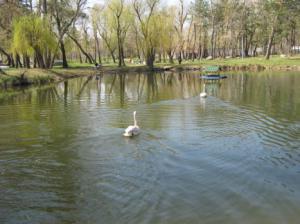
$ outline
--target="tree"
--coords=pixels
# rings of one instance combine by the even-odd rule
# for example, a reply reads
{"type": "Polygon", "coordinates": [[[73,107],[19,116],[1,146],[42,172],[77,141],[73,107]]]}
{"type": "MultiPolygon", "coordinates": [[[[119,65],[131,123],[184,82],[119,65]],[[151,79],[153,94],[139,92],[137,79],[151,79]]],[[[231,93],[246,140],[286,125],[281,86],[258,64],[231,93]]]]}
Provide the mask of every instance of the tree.
{"type": "Polygon", "coordinates": [[[207,43],[209,24],[208,9],[208,5],[207,1],[201,0],[195,0],[193,7],[193,12],[198,29],[199,34],[198,35],[199,38],[198,43],[198,59],[202,59],[204,56],[208,56],[206,55],[207,49],[207,43]]]}
{"type": "Polygon", "coordinates": [[[114,32],[116,33],[118,49],[118,63],[119,67],[124,66],[125,66],[124,55],[124,44],[128,29],[132,23],[132,14],[128,6],[128,5],[125,4],[124,0],[111,0],[107,2],[107,5],[109,25],[114,32]]]}
{"type": "Polygon", "coordinates": [[[28,11],[26,7],[24,6],[22,1],[13,1],[5,0],[1,2],[0,3],[0,54],[4,54],[7,59],[7,64],[10,66],[15,66],[14,60],[13,56],[10,51],[11,45],[11,41],[13,33],[12,34],[13,26],[13,19],[19,17],[23,15],[28,11]]]}
{"type": "Polygon", "coordinates": [[[30,68],[29,56],[35,56],[37,60],[39,68],[49,68],[51,64],[46,62],[50,58],[44,58],[45,53],[49,48],[54,53],[56,44],[55,39],[53,32],[49,28],[49,24],[47,20],[42,20],[41,18],[34,15],[25,16],[21,17],[14,22],[13,29],[13,38],[12,47],[14,54],[18,55],[19,54],[23,54],[26,59],[26,66],[30,68]]]}
{"type": "Polygon", "coordinates": [[[116,63],[115,52],[117,48],[117,41],[116,32],[114,32],[110,23],[110,19],[109,12],[105,6],[97,5],[97,4],[93,6],[92,11],[92,17],[93,23],[95,27],[96,32],[98,33],[103,40],[113,60],[113,63],[116,63]]]}
{"type": "Polygon", "coordinates": [[[158,19],[157,31],[157,35],[159,35],[159,39],[160,45],[163,51],[167,53],[169,59],[169,63],[174,63],[174,62],[173,58],[177,47],[177,41],[179,39],[175,37],[177,37],[177,33],[175,27],[175,21],[176,17],[175,13],[176,13],[175,7],[168,7],[159,12],[158,19]]]}
{"type": "Polygon", "coordinates": [[[66,34],[69,30],[72,24],[75,23],[87,1],[88,0],[50,0],[48,4],[50,13],[53,18],[55,22],[57,32],[57,39],[60,46],[62,57],[63,63],[63,67],[66,68],[68,67],[68,63],[67,60],[65,47],[64,42],[64,38],[66,34]]]}
{"type": "Polygon", "coordinates": [[[138,22],[140,31],[141,31],[143,42],[143,50],[144,56],[146,60],[146,65],[151,69],[153,69],[154,65],[155,56],[156,50],[155,52],[157,45],[158,47],[158,41],[159,39],[156,31],[156,27],[157,19],[160,19],[157,15],[158,10],[157,7],[159,3],[159,0],[148,0],[142,1],[138,0],[134,0],[133,5],[134,11],[136,15],[136,18],[138,22]]]}
{"type": "Polygon", "coordinates": [[[177,14],[178,12],[177,22],[176,29],[178,36],[179,45],[178,60],[178,61],[180,65],[182,61],[183,49],[185,40],[184,39],[184,25],[187,19],[188,14],[184,6],[184,2],[183,0],[179,0],[180,5],[177,14]]]}

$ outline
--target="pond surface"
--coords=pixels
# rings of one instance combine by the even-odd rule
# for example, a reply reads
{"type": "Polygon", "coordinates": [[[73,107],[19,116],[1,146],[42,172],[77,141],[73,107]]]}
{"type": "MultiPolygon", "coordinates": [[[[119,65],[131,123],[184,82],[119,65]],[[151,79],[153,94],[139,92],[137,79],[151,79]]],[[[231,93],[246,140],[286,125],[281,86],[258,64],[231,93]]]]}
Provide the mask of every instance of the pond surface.
{"type": "Polygon", "coordinates": [[[197,74],[162,73],[158,74],[101,75],[96,78],[80,78],[45,87],[29,89],[15,95],[0,93],[0,223],[128,223],[132,224],[149,223],[153,224],[214,223],[299,223],[300,217],[300,74],[290,73],[233,74],[220,83],[206,84],[206,90],[209,96],[205,100],[198,98],[203,86],[197,74]],[[132,113],[136,109],[138,123],[143,132],[135,138],[126,138],[122,136],[124,128],[133,123],[132,113]]]}

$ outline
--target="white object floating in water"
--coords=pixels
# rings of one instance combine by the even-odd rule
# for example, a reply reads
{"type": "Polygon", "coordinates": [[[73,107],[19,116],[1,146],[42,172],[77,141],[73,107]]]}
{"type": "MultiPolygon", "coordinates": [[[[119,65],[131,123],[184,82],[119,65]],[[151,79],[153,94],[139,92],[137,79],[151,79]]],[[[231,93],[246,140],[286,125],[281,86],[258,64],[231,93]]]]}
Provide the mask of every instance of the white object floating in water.
{"type": "Polygon", "coordinates": [[[204,83],[204,88],[203,92],[200,93],[200,97],[202,98],[206,98],[207,96],[207,94],[205,90],[205,85],[204,83]]]}
{"type": "Polygon", "coordinates": [[[140,134],[140,129],[137,124],[136,117],[136,111],[134,111],[133,114],[134,121],[134,125],[132,125],[128,126],[123,135],[123,136],[130,137],[140,134]]]}
{"type": "Polygon", "coordinates": [[[201,93],[200,94],[201,99],[202,98],[206,98],[207,97],[207,93],[203,92],[201,93]]]}

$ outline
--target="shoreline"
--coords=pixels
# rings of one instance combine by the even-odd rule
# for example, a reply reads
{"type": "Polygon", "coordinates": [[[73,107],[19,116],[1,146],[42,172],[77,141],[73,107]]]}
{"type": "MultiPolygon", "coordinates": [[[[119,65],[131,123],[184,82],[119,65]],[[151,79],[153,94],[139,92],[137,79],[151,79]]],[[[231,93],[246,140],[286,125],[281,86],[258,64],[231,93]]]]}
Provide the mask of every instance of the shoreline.
{"type": "MultiPolygon", "coordinates": [[[[103,73],[111,74],[118,73],[137,73],[162,72],[167,71],[171,72],[194,71],[201,71],[203,67],[213,65],[211,64],[203,64],[199,65],[185,64],[180,65],[178,64],[162,64],[154,67],[152,71],[149,67],[142,65],[121,67],[111,66],[104,66],[100,69],[96,69],[92,67],[63,68],[43,69],[26,69],[22,68],[18,69],[14,69],[0,70],[0,88],[4,89],[9,88],[26,86],[43,85],[63,81],[67,79],[95,75],[103,73]]],[[[247,65],[218,65],[221,72],[232,71],[254,72],[269,71],[289,71],[300,72],[300,65],[270,65],[251,64],[247,65]]]]}

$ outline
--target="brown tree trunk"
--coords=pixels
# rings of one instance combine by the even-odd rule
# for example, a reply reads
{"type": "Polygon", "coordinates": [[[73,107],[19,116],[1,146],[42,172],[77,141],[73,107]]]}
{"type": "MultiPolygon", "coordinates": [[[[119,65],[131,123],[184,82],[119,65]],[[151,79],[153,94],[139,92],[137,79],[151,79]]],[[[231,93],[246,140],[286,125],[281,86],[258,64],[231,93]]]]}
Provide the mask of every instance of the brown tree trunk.
{"type": "Polygon", "coordinates": [[[95,63],[94,59],[87,53],[76,39],[77,38],[75,38],[69,34],[67,34],[73,41],[84,55],[86,56],[86,58],[90,64],[91,64],[95,63]]]}
{"type": "Polygon", "coordinates": [[[63,67],[64,68],[68,68],[68,64],[66,54],[64,43],[62,39],[60,41],[60,47],[62,55],[63,67]]]}
{"type": "Polygon", "coordinates": [[[167,52],[169,59],[169,63],[173,64],[174,63],[172,51],[170,50],[168,51],[167,52]]]}
{"type": "Polygon", "coordinates": [[[17,54],[16,57],[15,62],[16,60],[15,66],[16,64],[16,68],[23,67],[21,62],[19,54],[17,54]]]}
{"type": "MultiPolygon", "coordinates": [[[[98,55],[98,60],[101,65],[102,63],[101,54],[99,40],[96,32],[95,36],[96,46],[96,51],[98,55]]],[[[96,61],[96,58],[95,59],[96,61]]]]}
{"type": "Polygon", "coordinates": [[[12,65],[12,58],[4,49],[0,47],[0,52],[2,52],[7,58],[7,65],[10,66],[12,65]]]}
{"type": "Polygon", "coordinates": [[[265,58],[267,60],[269,60],[271,52],[272,44],[273,46],[273,41],[275,34],[275,29],[273,24],[271,31],[271,33],[269,37],[267,48],[265,58]]]}
{"type": "Polygon", "coordinates": [[[155,49],[153,48],[149,50],[146,55],[146,65],[152,70],[154,67],[155,53],[155,49]]]}

